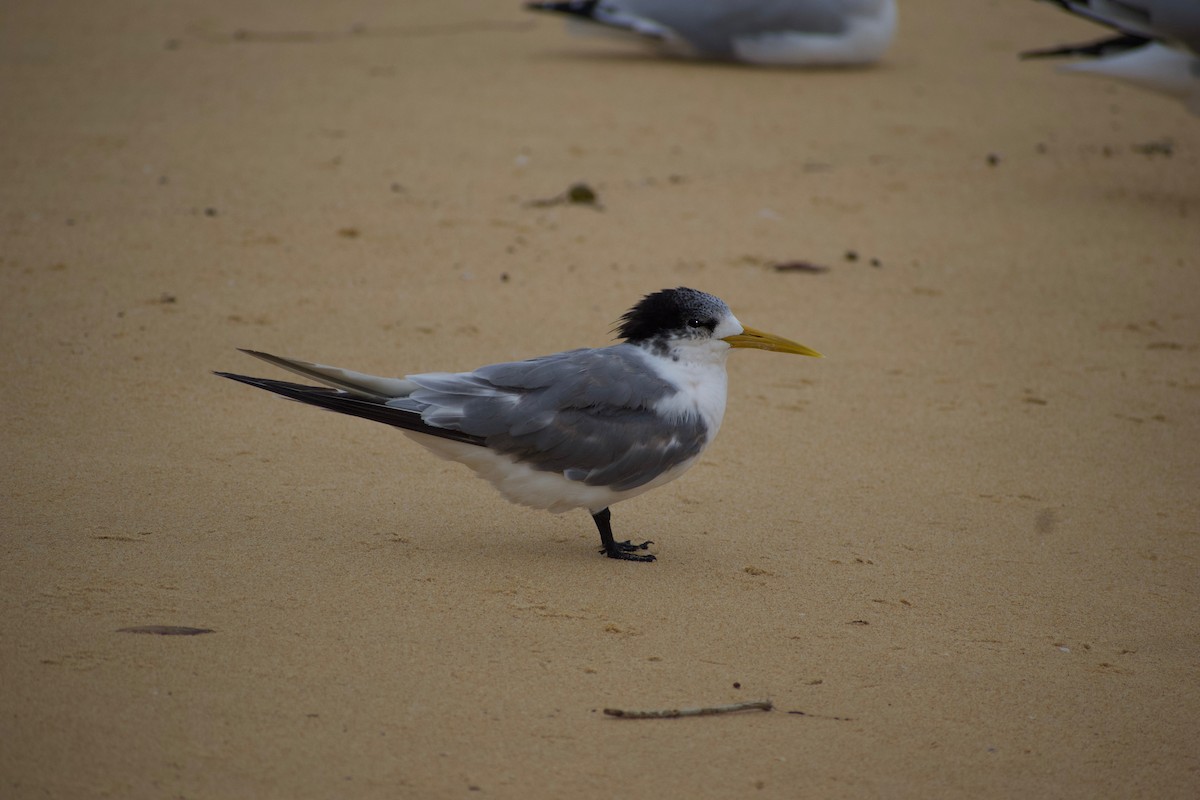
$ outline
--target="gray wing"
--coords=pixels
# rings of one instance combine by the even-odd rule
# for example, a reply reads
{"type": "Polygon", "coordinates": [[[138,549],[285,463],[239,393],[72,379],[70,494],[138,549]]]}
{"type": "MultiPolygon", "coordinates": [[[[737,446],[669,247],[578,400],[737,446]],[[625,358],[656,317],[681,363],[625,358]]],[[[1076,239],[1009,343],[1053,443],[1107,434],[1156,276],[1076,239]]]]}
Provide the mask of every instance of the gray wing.
{"type": "Polygon", "coordinates": [[[733,54],[733,39],[783,31],[836,35],[846,31],[849,17],[876,14],[883,6],[882,0],[709,0],[703,3],[692,0],[620,0],[616,5],[632,14],[655,21],[671,29],[705,54],[728,57],[733,54]]]}
{"type": "Polygon", "coordinates": [[[633,346],[624,344],[602,349],[572,351],[525,361],[486,366],[470,373],[409,375],[408,379],[420,387],[407,397],[389,401],[390,406],[418,411],[426,423],[484,438],[487,447],[514,457],[540,470],[558,472],[573,480],[625,490],[643,485],[667,470],[699,454],[707,441],[707,428],[698,416],[667,423],[653,410],[659,401],[677,392],[676,387],[647,371],[645,362],[633,346]]]}

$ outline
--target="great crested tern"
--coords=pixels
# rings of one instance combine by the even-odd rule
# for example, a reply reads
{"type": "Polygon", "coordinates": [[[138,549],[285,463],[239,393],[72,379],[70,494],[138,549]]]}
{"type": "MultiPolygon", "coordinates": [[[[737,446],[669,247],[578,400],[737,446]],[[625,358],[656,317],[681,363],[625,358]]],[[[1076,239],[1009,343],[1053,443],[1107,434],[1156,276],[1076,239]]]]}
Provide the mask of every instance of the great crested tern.
{"type": "Polygon", "coordinates": [[[894,0],[568,0],[560,2],[540,1],[526,3],[527,9],[564,14],[578,32],[609,32],[629,38],[637,38],[670,55],[778,66],[825,66],[866,64],[879,60],[890,45],[896,31],[897,13],[894,0]]]}
{"type": "Polygon", "coordinates": [[[1092,42],[1023,52],[1022,58],[1079,56],[1088,59],[1063,66],[1062,71],[1117,79],[1144,89],[1175,97],[1194,115],[1200,115],[1200,0],[1045,0],[1070,13],[1111,28],[1116,34],[1092,42]]]}
{"type": "Polygon", "coordinates": [[[578,349],[518,362],[492,364],[469,372],[416,374],[400,378],[385,378],[248,350],[243,352],[320,383],[320,387],[219,372],[222,376],[315,406],[391,425],[439,456],[466,464],[512,502],[557,513],[578,508],[589,510],[600,534],[603,554],[616,560],[653,561],[654,555],[638,553],[653,542],[614,541],[608,507],[676,479],[693,466],[719,430],[726,403],[726,358],[732,348],[750,348],[820,357],[817,352],[794,341],[743,326],[723,301],[702,291],[681,287],[648,294],[620,319],[615,331],[625,342],[597,349],[578,349]]]}

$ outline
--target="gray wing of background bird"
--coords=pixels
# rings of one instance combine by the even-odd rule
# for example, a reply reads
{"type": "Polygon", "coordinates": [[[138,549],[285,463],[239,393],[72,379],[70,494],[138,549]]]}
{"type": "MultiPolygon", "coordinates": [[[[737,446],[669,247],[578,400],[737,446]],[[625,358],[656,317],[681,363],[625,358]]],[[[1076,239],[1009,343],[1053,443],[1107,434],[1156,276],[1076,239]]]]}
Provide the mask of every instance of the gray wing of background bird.
{"type": "Polygon", "coordinates": [[[568,478],[621,491],[644,485],[665,471],[697,455],[707,443],[708,431],[698,415],[667,420],[655,411],[656,403],[678,391],[673,385],[647,371],[645,361],[630,344],[601,349],[572,351],[521,362],[490,365],[468,373],[436,373],[407,376],[418,388],[408,396],[387,402],[391,407],[419,412],[427,424],[484,438],[487,448],[512,456],[537,469],[564,473],[568,478]]]}

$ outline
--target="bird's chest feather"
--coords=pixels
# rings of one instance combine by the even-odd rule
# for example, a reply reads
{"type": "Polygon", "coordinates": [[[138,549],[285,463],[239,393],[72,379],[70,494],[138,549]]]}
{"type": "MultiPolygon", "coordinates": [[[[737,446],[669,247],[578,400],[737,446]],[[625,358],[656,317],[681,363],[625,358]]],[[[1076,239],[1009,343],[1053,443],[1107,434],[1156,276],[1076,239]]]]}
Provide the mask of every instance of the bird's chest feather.
{"type": "Polygon", "coordinates": [[[710,443],[721,424],[726,406],[727,378],[723,359],[715,362],[711,360],[690,360],[682,357],[678,360],[655,359],[658,372],[668,382],[676,388],[676,392],[661,399],[655,404],[655,411],[665,416],[698,417],[705,425],[710,443]]]}

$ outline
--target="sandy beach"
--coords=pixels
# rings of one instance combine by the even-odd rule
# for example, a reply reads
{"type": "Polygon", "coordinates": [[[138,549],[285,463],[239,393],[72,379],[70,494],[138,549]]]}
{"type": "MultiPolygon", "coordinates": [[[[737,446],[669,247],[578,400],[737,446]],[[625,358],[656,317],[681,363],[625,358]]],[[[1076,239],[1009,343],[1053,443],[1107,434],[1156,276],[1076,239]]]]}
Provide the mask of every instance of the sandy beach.
{"type": "Polygon", "coordinates": [[[581,39],[510,1],[10,3],[0,30],[0,344],[10,386],[0,431],[8,461],[0,482],[0,794],[7,798],[1195,798],[1200,789],[1200,121],[1171,99],[1018,59],[1020,50],[1099,38],[1104,31],[1036,2],[902,1],[899,38],[875,68],[803,71],[667,60],[614,41],[581,39]],[[462,466],[438,460],[388,427],[309,409],[212,376],[213,369],[286,378],[235,349],[247,347],[384,375],[451,370],[610,342],[613,324],[642,294],[684,284],[721,296],[744,323],[801,341],[828,356],[821,361],[748,350],[730,356],[728,412],[718,440],[683,479],[612,509],[617,536],[655,540],[653,565],[605,560],[586,513],[549,514],[510,505],[462,466]],[[602,713],[769,700],[775,710],[681,719],[616,720],[602,713]],[[121,630],[151,625],[209,629],[195,636],[140,635],[121,630]],[[598,204],[543,203],[582,181],[598,204]]]}

